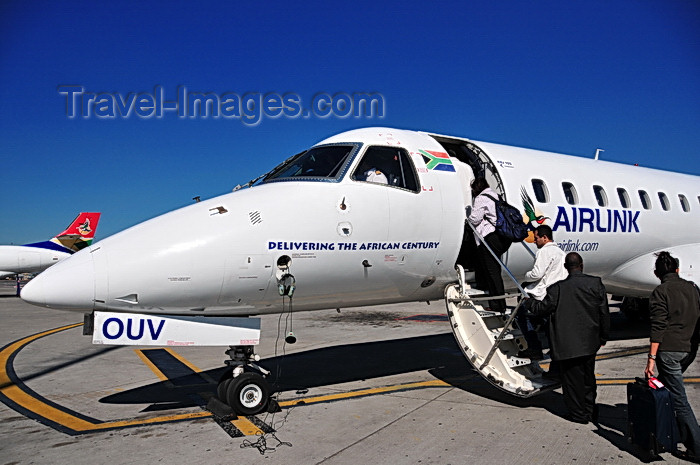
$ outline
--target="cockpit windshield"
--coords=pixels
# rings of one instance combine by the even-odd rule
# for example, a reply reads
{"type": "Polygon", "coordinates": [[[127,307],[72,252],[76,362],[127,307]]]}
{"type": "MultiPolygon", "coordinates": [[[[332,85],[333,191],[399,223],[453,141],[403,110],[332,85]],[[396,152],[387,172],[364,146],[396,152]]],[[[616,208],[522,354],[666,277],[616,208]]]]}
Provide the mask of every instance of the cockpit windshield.
{"type": "Polygon", "coordinates": [[[306,178],[310,179],[329,180],[337,180],[342,174],[347,161],[359,146],[355,145],[342,144],[344,145],[330,145],[311,148],[311,149],[294,156],[276,168],[265,176],[262,182],[266,182],[274,180],[306,178]]]}

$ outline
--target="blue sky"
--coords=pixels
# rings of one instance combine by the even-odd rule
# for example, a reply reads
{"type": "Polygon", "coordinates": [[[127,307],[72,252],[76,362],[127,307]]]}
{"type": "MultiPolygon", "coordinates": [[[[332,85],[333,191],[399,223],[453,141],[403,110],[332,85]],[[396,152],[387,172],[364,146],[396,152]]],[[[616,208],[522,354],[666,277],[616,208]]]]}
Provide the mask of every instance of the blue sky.
{"type": "Polygon", "coordinates": [[[110,2],[3,2],[0,8],[0,180],[4,200],[0,205],[0,244],[42,241],[61,231],[79,211],[102,211],[98,240],[152,217],[190,203],[195,195],[206,198],[225,193],[329,135],[356,127],[383,126],[421,130],[590,157],[600,147],[606,160],[700,174],[700,3],[695,0],[545,1],[504,0],[497,2],[299,2],[110,2]],[[157,85],[174,101],[179,85],[198,92],[298,94],[307,106],[316,93],[378,92],[385,98],[384,118],[293,117],[264,118],[254,127],[234,118],[179,118],[172,112],[161,117],[67,118],[65,95],[58,94],[59,85],[81,85],[86,92],[115,94],[152,93],[157,85]]]}

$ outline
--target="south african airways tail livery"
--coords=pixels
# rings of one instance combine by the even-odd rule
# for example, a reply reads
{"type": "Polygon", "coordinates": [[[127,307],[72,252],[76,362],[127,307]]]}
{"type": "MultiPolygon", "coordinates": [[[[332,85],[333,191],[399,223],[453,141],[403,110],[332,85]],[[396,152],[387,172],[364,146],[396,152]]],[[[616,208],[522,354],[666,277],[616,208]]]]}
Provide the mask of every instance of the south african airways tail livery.
{"type": "MultiPolygon", "coordinates": [[[[167,213],[95,243],[41,274],[24,288],[21,298],[38,306],[87,312],[106,312],[101,343],[117,341],[116,334],[138,343],[144,324],[130,315],[141,315],[155,328],[160,328],[153,318],[173,316],[214,317],[247,317],[284,311],[284,298],[293,296],[295,311],[443,299],[446,287],[457,280],[455,269],[465,230],[465,207],[471,204],[470,180],[482,175],[502,198],[521,209],[532,230],[543,223],[552,227],[556,241],[565,252],[576,251],[584,257],[586,272],[601,277],[611,294],[646,297],[658,282],[653,273],[654,253],[665,249],[680,260],[681,276],[699,283],[700,251],[700,180],[694,176],[429,133],[383,128],[365,128],[338,134],[289,159],[265,175],[229,193],[167,213]]],[[[502,259],[519,282],[533,263],[532,232],[523,244],[514,244],[502,259]]],[[[257,338],[246,336],[240,346],[257,345],[257,338]]]]}
{"type": "Polygon", "coordinates": [[[100,217],[100,213],[90,212],[84,212],[79,214],[65,230],[47,241],[17,246],[8,245],[0,246],[0,277],[23,273],[34,273],[42,271],[78,251],[91,245],[100,217]]]}

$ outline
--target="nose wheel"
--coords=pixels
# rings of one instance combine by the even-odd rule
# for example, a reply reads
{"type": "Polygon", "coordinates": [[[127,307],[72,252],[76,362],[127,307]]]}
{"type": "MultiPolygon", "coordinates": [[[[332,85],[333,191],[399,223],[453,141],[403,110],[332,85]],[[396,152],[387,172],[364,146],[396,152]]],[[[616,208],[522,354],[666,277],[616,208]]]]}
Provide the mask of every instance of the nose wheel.
{"type": "Polygon", "coordinates": [[[265,410],[269,400],[269,387],[267,382],[261,375],[251,372],[246,372],[225,382],[225,395],[226,403],[234,409],[238,413],[244,415],[255,415],[265,410]]]}

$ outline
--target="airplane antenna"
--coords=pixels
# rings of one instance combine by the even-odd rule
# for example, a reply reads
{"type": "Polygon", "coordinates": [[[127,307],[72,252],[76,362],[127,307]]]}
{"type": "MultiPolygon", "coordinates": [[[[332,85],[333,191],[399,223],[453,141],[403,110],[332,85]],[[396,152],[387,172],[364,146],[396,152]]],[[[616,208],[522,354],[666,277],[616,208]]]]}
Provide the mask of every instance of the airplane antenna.
{"type": "Polygon", "coordinates": [[[196,196],[191,199],[193,200],[197,203],[201,201],[201,197],[200,196],[196,196]]]}
{"type": "Polygon", "coordinates": [[[597,160],[599,159],[599,154],[605,150],[597,147],[594,159],[597,160]]]}

